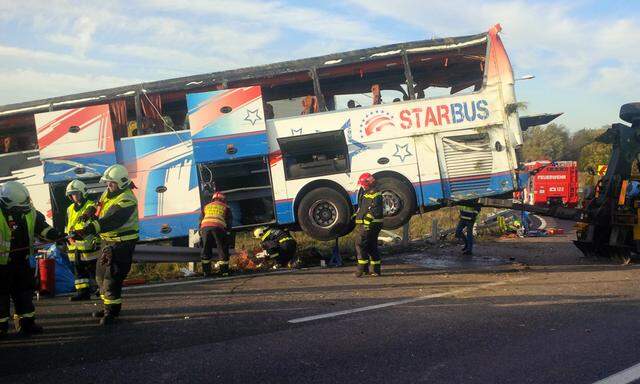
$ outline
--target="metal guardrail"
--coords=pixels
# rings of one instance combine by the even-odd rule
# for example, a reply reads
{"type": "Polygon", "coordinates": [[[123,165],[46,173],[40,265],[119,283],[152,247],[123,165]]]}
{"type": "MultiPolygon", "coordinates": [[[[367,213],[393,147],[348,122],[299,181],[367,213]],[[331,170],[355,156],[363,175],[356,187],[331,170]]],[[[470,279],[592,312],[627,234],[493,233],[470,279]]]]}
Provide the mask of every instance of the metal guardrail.
{"type": "MultiPolygon", "coordinates": [[[[200,256],[201,248],[180,247],[155,245],[142,245],[140,244],[136,246],[133,257],[133,262],[146,263],[163,263],[186,262],[200,262],[200,256]]],[[[212,251],[215,260],[216,250],[213,249],[212,251]]],[[[235,253],[233,249],[230,250],[230,256],[235,253]]]]}

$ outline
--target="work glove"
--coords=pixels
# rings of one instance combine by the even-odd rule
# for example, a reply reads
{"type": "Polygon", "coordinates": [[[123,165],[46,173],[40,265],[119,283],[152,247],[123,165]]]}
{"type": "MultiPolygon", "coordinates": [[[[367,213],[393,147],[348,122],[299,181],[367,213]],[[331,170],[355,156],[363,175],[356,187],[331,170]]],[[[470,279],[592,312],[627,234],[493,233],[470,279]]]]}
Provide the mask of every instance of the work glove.
{"type": "Polygon", "coordinates": [[[81,230],[82,235],[85,236],[89,235],[96,234],[96,228],[94,224],[95,222],[96,221],[92,219],[92,220],[87,221],[85,225],[81,230]]]}
{"type": "Polygon", "coordinates": [[[267,256],[267,252],[266,251],[262,251],[258,253],[255,256],[256,258],[261,259],[266,257],[267,256]]]}
{"type": "Polygon", "coordinates": [[[101,265],[106,266],[107,266],[111,265],[113,254],[112,247],[108,246],[103,248],[101,253],[100,260],[101,265]]]}
{"type": "Polygon", "coordinates": [[[97,211],[96,207],[89,207],[85,213],[84,213],[80,216],[80,220],[82,221],[86,221],[95,220],[97,211]]]}

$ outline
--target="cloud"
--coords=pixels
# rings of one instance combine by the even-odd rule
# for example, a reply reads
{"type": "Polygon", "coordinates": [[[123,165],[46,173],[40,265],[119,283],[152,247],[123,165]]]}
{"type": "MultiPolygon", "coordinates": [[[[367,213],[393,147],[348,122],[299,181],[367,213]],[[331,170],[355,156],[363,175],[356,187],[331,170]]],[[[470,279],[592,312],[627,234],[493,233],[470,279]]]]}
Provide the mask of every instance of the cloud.
{"type": "Polygon", "coordinates": [[[77,19],[70,33],[57,33],[48,37],[49,41],[59,44],[71,47],[77,56],[85,57],[87,51],[90,47],[92,43],[92,37],[96,30],[97,26],[96,22],[87,16],[82,16],[77,19]]]}
{"type": "Polygon", "coordinates": [[[114,76],[81,74],[73,75],[61,73],[42,72],[31,70],[19,70],[4,70],[0,71],[0,105],[16,103],[33,99],[33,95],[38,95],[37,98],[44,98],[95,90],[109,88],[131,84],[139,83],[140,79],[118,77],[114,76]]]}
{"type": "Polygon", "coordinates": [[[4,45],[0,45],[0,57],[7,59],[11,58],[20,61],[30,63],[37,62],[38,64],[42,64],[46,63],[51,64],[58,64],[104,68],[110,66],[110,63],[100,60],[81,58],[72,55],[41,50],[33,49],[28,49],[4,45]]]}

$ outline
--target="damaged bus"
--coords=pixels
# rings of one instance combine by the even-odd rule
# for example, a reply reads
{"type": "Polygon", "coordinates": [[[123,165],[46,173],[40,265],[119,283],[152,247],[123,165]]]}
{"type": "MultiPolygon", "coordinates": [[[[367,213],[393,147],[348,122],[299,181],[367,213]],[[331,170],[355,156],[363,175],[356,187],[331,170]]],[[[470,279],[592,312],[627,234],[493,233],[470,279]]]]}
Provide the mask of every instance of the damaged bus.
{"type": "MultiPolygon", "coordinates": [[[[41,163],[40,181],[29,186],[39,191],[38,200],[46,190],[50,197],[50,215],[57,227],[63,224],[66,204],[63,187],[74,178],[84,179],[96,195],[105,188],[97,182],[103,169],[116,162],[126,165],[137,188],[141,240],[182,238],[198,226],[200,212],[215,190],[226,193],[234,214],[233,230],[244,230],[260,225],[276,225],[302,230],[317,240],[329,240],[349,233],[359,191],[356,183],[360,174],[367,171],[377,176],[384,200],[384,228],[399,228],[415,214],[478,197],[510,196],[518,187],[517,170],[522,137],[511,65],[499,35],[499,24],[484,33],[470,36],[409,42],[254,67],[142,84],[0,107],[0,135],[17,129],[34,134],[39,151],[13,153],[41,163]]],[[[0,180],[21,179],[22,168],[34,165],[15,161],[0,173],[0,180]]]]}

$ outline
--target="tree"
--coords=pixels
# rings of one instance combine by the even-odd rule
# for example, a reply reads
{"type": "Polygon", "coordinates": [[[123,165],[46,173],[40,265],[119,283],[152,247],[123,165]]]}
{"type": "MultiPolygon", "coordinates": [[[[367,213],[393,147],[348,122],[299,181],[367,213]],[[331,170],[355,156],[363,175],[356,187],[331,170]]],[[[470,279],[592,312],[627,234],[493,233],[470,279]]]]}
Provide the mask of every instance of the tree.
{"type": "Polygon", "coordinates": [[[545,127],[539,126],[529,128],[524,135],[523,153],[525,161],[548,160],[564,160],[567,153],[569,139],[569,135],[566,128],[562,125],[550,124],[545,127]]]}
{"type": "Polygon", "coordinates": [[[583,171],[590,167],[596,170],[598,165],[603,165],[608,163],[612,149],[611,145],[595,141],[595,138],[606,131],[610,126],[605,126],[599,129],[591,129],[589,133],[594,135],[594,140],[580,148],[580,152],[578,160],[579,169],[583,171]]]}

